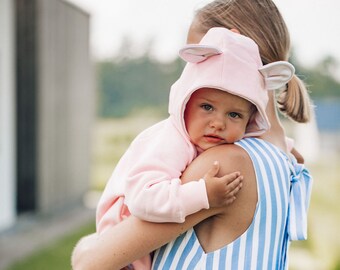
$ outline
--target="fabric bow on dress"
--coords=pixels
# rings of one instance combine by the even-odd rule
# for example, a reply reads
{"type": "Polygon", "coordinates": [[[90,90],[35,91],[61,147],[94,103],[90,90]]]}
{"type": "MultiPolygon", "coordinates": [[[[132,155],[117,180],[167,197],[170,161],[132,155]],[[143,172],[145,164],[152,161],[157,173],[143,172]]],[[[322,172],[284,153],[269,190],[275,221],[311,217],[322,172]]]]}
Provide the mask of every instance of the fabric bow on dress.
{"type": "Polygon", "coordinates": [[[310,201],[312,186],[312,178],[308,170],[304,166],[303,164],[298,164],[295,160],[292,164],[290,162],[292,175],[291,180],[290,195],[290,199],[288,211],[288,232],[290,240],[307,240],[307,214],[310,201]]]}

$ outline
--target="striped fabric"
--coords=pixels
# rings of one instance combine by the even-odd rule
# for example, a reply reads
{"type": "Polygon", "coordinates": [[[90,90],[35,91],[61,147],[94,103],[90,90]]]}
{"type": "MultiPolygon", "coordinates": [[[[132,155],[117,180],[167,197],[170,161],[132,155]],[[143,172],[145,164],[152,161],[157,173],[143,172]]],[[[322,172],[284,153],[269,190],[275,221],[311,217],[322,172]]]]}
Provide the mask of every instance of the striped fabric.
{"type": "Polygon", "coordinates": [[[312,179],[307,169],[301,164],[293,163],[295,164],[290,164],[293,174],[291,180],[291,188],[289,208],[288,227],[289,240],[307,240],[307,213],[310,201],[312,185],[312,179]]]}
{"type": "Polygon", "coordinates": [[[222,248],[213,252],[205,253],[201,246],[193,229],[191,229],[155,252],[152,269],[219,269],[224,270],[259,269],[288,269],[287,256],[290,239],[301,239],[306,227],[305,221],[295,217],[303,212],[306,214],[309,201],[311,181],[308,171],[294,162],[290,161],[286,155],[273,145],[262,140],[253,138],[248,138],[236,143],[247,151],[253,163],[257,177],[258,201],[253,221],[247,231],[234,241],[222,248]],[[289,218],[289,214],[293,214],[294,218],[289,218]],[[292,188],[295,183],[298,188],[292,188]],[[300,185],[301,179],[305,182],[300,185]]]}

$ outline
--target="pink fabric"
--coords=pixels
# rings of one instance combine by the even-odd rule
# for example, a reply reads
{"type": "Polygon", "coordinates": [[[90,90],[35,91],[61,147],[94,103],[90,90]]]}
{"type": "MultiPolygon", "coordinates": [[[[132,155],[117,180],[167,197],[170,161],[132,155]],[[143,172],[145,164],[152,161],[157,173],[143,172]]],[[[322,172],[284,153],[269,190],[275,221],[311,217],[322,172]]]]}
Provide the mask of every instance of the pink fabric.
{"type": "MultiPolygon", "coordinates": [[[[177,128],[173,125],[172,116],[168,119],[159,123],[144,131],[136,138],[119,162],[106,186],[97,208],[97,232],[102,233],[108,228],[120,222],[125,218],[132,214],[144,220],[156,222],[184,222],[186,216],[209,206],[204,179],[182,184],[179,178],[186,167],[193,159],[196,155],[196,151],[192,144],[179,133],[177,128]]],[[[151,269],[151,256],[147,256],[133,263],[134,269],[142,270],[151,269]]]]}
{"type": "Polygon", "coordinates": [[[121,159],[118,164],[109,180],[97,207],[97,230],[100,232],[104,231],[108,226],[118,223],[131,213],[141,219],[156,222],[184,222],[186,216],[205,208],[209,207],[204,180],[195,181],[182,185],[179,178],[186,167],[196,156],[196,151],[190,141],[182,136],[173,123],[172,116],[166,120],[161,122],[142,132],[133,142],[121,159]]]}
{"type": "Polygon", "coordinates": [[[286,138],[287,149],[289,153],[290,152],[293,150],[295,142],[293,138],[287,137],[286,138]]]}
{"type": "MultiPolygon", "coordinates": [[[[173,87],[170,98],[170,114],[184,107],[178,108],[178,104],[182,104],[187,102],[183,98],[189,99],[191,93],[198,89],[203,87],[219,89],[244,98],[251,102],[256,106],[257,110],[253,116],[252,121],[248,124],[245,137],[258,136],[262,134],[269,129],[270,124],[265,111],[268,101],[268,91],[264,76],[260,71],[263,67],[257,44],[251,39],[245,36],[221,27],[216,27],[209,30],[199,44],[189,44],[180,50],[180,56],[188,62],[180,78],[173,87]],[[196,56],[203,53],[204,57],[197,62],[192,63],[193,59],[190,55],[196,56]],[[215,48],[215,55],[213,51],[207,52],[207,47],[215,48]],[[189,93],[183,97],[183,92],[189,93]]],[[[276,71],[273,75],[277,76],[282,67],[275,68],[279,63],[272,63],[270,69],[276,71]]],[[[176,119],[180,122],[184,119],[176,119]]],[[[181,117],[180,113],[175,115],[181,117]]]]}

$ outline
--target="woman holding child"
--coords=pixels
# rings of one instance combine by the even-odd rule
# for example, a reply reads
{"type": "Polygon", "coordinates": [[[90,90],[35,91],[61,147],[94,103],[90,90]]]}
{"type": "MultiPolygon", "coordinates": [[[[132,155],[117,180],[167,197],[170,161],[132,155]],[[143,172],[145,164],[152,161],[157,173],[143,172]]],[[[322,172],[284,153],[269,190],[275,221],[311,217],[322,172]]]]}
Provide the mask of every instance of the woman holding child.
{"type": "MultiPolygon", "coordinates": [[[[188,180],[202,178],[213,162],[218,161],[220,165],[219,175],[224,175],[239,170],[243,177],[242,188],[237,194],[237,200],[225,207],[210,208],[188,216],[184,223],[153,223],[140,220],[132,216],[108,230],[99,237],[92,235],[85,238],[80,242],[75,250],[73,261],[73,269],[119,269],[139,258],[155,250],[152,267],[156,269],[288,269],[287,260],[289,241],[306,238],[306,216],[311,190],[311,178],[308,172],[289,152],[296,152],[288,142],[276,111],[276,104],[288,116],[297,122],[308,122],[310,115],[310,106],[307,92],[302,82],[295,75],[282,90],[278,103],[274,92],[269,92],[269,100],[265,111],[270,123],[270,129],[256,138],[245,138],[233,144],[226,144],[208,149],[201,154],[190,164],[181,177],[183,184],[188,180]]],[[[287,61],[290,47],[288,30],[274,3],[269,0],[235,0],[231,1],[214,1],[197,12],[188,34],[188,44],[198,44],[208,30],[214,27],[224,27],[254,40],[258,44],[263,66],[278,61],[287,61]]]]}

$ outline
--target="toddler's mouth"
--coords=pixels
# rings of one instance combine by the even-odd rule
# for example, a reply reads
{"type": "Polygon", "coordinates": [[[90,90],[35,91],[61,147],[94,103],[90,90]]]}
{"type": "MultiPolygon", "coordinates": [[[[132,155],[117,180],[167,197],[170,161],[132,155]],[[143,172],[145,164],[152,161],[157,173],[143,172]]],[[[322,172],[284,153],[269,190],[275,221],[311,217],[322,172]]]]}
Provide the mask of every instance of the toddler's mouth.
{"type": "Polygon", "coordinates": [[[203,136],[205,137],[204,138],[208,141],[214,143],[218,143],[224,141],[224,139],[217,135],[213,134],[208,134],[203,136]]]}

